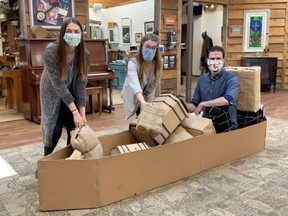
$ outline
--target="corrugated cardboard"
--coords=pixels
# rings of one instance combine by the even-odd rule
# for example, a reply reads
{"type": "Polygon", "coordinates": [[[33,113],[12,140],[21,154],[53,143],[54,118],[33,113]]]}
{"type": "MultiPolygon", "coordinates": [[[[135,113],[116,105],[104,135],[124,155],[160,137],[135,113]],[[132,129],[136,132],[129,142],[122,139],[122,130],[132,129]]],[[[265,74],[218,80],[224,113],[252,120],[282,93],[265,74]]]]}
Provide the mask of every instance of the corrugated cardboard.
{"type": "Polygon", "coordinates": [[[42,211],[53,210],[92,208],[100,207],[164,185],[198,173],[204,170],[251,155],[264,150],[265,146],[266,128],[267,123],[266,120],[258,124],[230,132],[206,136],[202,135],[180,142],[152,147],[144,150],[123,154],[113,156],[109,156],[111,149],[119,145],[129,144],[138,142],[129,131],[98,137],[103,146],[104,158],[92,160],[63,160],[72,153],[72,148],[69,146],[49,155],[38,161],[38,179],[40,208],[42,211]]]}
{"type": "Polygon", "coordinates": [[[260,91],[261,87],[260,85],[261,77],[260,72],[261,74],[261,67],[259,66],[254,66],[252,67],[225,67],[226,70],[235,73],[239,78],[240,83],[238,99],[237,105],[237,109],[243,111],[248,111],[255,112],[259,110],[261,106],[261,95],[260,91]]]}

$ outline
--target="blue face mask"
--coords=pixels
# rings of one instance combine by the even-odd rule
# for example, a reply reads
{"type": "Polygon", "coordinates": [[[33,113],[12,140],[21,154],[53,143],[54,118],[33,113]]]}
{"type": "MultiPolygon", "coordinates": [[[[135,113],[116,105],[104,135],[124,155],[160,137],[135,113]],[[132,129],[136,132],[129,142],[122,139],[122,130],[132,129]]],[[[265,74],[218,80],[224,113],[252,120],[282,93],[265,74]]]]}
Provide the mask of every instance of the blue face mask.
{"type": "Polygon", "coordinates": [[[81,34],[79,33],[65,33],[64,37],[63,37],[66,43],[71,47],[77,47],[79,44],[81,40],[81,34]]]}
{"type": "Polygon", "coordinates": [[[156,49],[152,50],[154,49],[143,47],[142,51],[143,59],[146,61],[152,61],[154,58],[156,51],[156,49]]]}

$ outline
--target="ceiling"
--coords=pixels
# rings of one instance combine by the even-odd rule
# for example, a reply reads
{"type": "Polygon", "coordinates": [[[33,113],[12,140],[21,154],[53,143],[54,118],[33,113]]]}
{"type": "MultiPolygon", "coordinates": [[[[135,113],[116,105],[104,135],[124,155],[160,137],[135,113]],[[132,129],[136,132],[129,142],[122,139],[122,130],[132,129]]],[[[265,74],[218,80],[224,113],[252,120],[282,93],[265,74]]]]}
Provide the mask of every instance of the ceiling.
{"type": "Polygon", "coordinates": [[[102,4],[102,8],[109,8],[118,6],[123,5],[139,2],[143,1],[145,0],[121,0],[123,1],[115,0],[88,0],[89,6],[90,7],[92,7],[93,4],[98,3],[102,4]]]}

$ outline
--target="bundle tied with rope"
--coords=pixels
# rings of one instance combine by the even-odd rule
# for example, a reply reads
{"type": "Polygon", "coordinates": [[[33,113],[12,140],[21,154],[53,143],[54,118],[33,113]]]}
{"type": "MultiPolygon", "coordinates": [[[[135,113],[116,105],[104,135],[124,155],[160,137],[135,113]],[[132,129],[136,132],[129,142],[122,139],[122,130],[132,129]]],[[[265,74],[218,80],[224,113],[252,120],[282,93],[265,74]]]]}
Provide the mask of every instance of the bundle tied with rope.
{"type": "Polygon", "coordinates": [[[98,159],[103,157],[103,151],[101,143],[98,138],[95,132],[87,125],[86,125],[81,126],[81,127],[73,129],[70,134],[71,134],[71,144],[74,150],[72,154],[69,158],[65,158],[68,159],[98,159]]]}

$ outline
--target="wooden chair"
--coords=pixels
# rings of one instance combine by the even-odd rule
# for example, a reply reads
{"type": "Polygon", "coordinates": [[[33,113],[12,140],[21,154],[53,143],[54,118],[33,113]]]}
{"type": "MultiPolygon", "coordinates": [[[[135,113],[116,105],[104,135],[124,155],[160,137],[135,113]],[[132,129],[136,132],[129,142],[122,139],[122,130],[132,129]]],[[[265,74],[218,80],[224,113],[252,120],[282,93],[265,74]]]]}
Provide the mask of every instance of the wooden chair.
{"type": "Polygon", "coordinates": [[[8,107],[11,108],[15,108],[14,105],[15,103],[17,112],[22,112],[23,110],[22,90],[21,75],[21,71],[19,70],[6,70],[8,71],[3,71],[2,77],[6,79],[7,93],[7,99],[8,107]]]}
{"type": "Polygon", "coordinates": [[[93,95],[98,96],[98,107],[99,115],[103,114],[102,113],[102,109],[103,105],[102,103],[103,87],[101,86],[94,86],[90,87],[86,87],[86,94],[89,98],[89,103],[90,113],[94,114],[95,108],[94,110],[93,95]]]}

